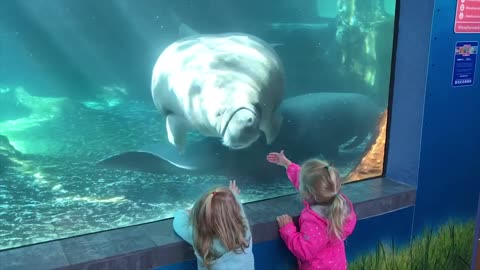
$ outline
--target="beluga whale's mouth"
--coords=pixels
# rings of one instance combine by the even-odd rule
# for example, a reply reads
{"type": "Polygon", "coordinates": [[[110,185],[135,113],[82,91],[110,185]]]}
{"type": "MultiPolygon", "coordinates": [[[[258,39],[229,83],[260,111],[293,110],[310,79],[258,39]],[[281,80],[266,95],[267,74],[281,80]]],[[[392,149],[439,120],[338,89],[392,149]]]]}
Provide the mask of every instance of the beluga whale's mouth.
{"type": "Polygon", "coordinates": [[[243,107],[239,107],[230,114],[228,119],[224,125],[222,130],[221,133],[222,138],[225,134],[227,129],[228,129],[228,125],[229,125],[232,119],[238,111],[242,110],[243,109],[250,111],[255,117],[257,116],[256,112],[250,109],[251,108],[243,107]]]}
{"type": "Polygon", "coordinates": [[[253,109],[246,107],[239,107],[230,114],[224,125],[221,133],[223,145],[227,146],[231,149],[239,149],[246,148],[258,139],[260,135],[259,124],[259,119],[257,111],[253,109]]]}

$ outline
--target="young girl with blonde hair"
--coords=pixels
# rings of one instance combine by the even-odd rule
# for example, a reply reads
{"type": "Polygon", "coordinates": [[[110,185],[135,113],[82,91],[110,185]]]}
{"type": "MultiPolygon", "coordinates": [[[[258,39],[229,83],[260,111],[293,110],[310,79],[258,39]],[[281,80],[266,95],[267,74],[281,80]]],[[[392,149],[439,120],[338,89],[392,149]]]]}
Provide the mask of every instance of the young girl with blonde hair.
{"type": "Polygon", "coordinates": [[[197,261],[198,269],[219,270],[225,269],[236,270],[254,270],[254,259],[252,251],[252,238],[248,222],[241,203],[238,197],[240,191],[236,185],[235,181],[230,181],[230,188],[222,187],[215,188],[201,196],[195,203],[192,209],[179,211],[174,215],[173,225],[175,232],[182,238],[193,246],[197,261]]]}
{"type": "Polygon", "coordinates": [[[294,186],[300,193],[304,201],[304,208],[299,219],[299,232],[289,215],[283,215],[277,218],[281,237],[291,252],[296,256],[299,266],[299,270],[316,269],[326,269],[330,270],[347,269],[347,265],[344,241],[354,230],[357,218],[352,203],[341,191],[340,175],[335,168],[319,160],[310,160],[304,163],[302,167],[285,158],[283,150],[279,153],[274,152],[267,155],[268,161],[285,167],[288,177],[294,186]]]}

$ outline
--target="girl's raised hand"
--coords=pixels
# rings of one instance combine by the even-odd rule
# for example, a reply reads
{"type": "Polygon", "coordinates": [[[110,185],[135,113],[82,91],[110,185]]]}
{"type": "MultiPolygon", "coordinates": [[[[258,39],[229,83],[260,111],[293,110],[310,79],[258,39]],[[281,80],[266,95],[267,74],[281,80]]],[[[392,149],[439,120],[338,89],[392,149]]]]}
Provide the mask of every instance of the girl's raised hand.
{"type": "Polygon", "coordinates": [[[284,150],[281,150],[280,153],[276,152],[272,152],[267,155],[267,160],[272,163],[282,166],[286,167],[286,168],[290,165],[291,161],[287,159],[285,155],[284,154],[284,150]]]}
{"type": "Polygon", "coordinates": [[[240,194],[240,190],[236,185],[236,180],[231,180],[229,186],[229,187],[232,191],[238,195],[240,194]]]}

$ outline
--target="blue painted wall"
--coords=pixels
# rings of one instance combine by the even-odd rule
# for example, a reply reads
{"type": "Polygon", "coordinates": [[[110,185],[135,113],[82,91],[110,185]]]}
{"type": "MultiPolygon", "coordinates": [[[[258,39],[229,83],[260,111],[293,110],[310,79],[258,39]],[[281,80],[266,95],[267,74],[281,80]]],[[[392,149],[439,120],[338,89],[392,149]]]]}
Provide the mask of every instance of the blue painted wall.
{"type": "MultiPolygon", "coordinates": [[[[479,201],[477,209],[476,229],[475,232],[473,253],[471,265],[472,265],[472,270],[475,265],[477,257],[476,258],[477,252],[477,251],[480,247],[478,245],[478,239],[480,239],[480,195],[479,197],[479,201]]],[[[478,266],[479,268],[480,266],[480,265],[478,266]]]]}
{"type": "Polygon", "coordinates": [[[456,0],[436,0],[435,4],[432,28],[426,94],[423,119],[417,198],[414,221],[415,234],[428,225],[436,225],[444,222],[452,218],[475,218],[480,185],[478,177],[478,170],[480,163],[480,72],[476,72],[475,85],[471,87],[452,88],[451,84],[455,46],[456,41],[480,41],[480,34],[454,34],[454,23],[456,7],[456,0]]]}
{"type": "Polygon", "coordinates": [[[394,89],[390,109],[391,117],[389,122],[390,130],[388,145],[386,175],[398,181],[414,185],[418,182],[422,122],[428,66],[428,58],[432,17],[434,4],[434,0],[403,0],[397,2],[397,16],[399,20],[394,81],[394,89]]]}

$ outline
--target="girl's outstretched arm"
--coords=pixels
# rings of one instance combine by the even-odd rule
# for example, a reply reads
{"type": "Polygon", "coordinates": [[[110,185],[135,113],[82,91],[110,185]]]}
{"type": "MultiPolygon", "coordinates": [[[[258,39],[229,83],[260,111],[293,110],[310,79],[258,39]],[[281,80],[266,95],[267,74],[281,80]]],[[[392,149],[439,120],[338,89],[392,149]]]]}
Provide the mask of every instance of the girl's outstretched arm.
{"type": "Polygon", "coordinates": [[[175,232],[183,239],[191,245],[193,245],[193,230],[192,226],[189,221],[189,214],[186,210],[182,209],[182,210],[177,211],[175,215],[174,214],[173,227],[175,232]]]}
{"type": "Polygon", "coordinates": [[[299,180],[300,176],[301,168],[298,164],[291,162],[287,168],[287,175],[290,180],[294,186],[297,190],[299,189],[299,185],[300,181],[299,180]]]}
{"type": "Polygon", "coordinates": [[[285,156],[284,151],[285,150],[281,150],[278,154],[278,152],[272,152],[267,155],[267,160],[272,163],[285,167],[287,171],[287,175],[290,180],[296,189],[298,190],[299,184],[299,175],[301,168],[300,166],[292,162],[285,156]]]}

